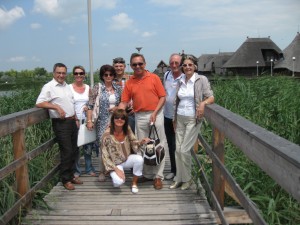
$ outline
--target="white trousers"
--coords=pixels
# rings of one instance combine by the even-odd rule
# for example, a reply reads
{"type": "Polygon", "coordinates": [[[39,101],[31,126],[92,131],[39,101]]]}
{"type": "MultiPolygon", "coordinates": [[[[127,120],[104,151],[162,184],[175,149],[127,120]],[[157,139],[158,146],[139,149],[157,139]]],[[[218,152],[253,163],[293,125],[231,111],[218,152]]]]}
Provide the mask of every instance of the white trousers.
{"type": "MultiPolygon", "coordinates": [[[[124,171],[124,169],[129,169],[133,168],[133,175],[138,176],[142,176],[143,166],[144,161],[143,160],[142,156],[135,154],[131,154],[125,162],[117,166],[120,170],[124,171]]],[[[121,179],[116,173],[117,172],[113,171],[109,173],[112,179],[112,182],[114,187],[118,187],[125,183],[125,180],[121,179]]]]}
{"type": "MultiPolygon", "coordinates": [[[[136,131],[137,137],[140,141],[143,137],[144,138],[149,136],[150,126],[150,117],[152,113],[152,111],[147,111],[149,112],[139,112],[135,113],[136,131]]],[[[144,177],[148,178],[149,179],[159,178],[163,179],[164,177],[163,173],[165,165],[165,157],[160,164],[160,165],[156,166],[152,166],[144,165],[143,173],[144,177]]],[[[164,111],[160,110],[157,115],[155,125],[157,129],[158,135],[160,139],[160,143],[164,146],[165,150],[167,150],[167,145],[164,128],[164,119],[163,112],[164,111]]]]}
{"type": "Polygon", "coordinates": [[[182,116],[177,114],[176,133],[176,150],[175,154],[176,168],[176,175],[173,181],[180,182],[186,182],[190,181],[191,177],[192,160],[191,151],[197,138],[199,131],[200,131],[201,123],[197,124],[194,117],[182,116]]]}

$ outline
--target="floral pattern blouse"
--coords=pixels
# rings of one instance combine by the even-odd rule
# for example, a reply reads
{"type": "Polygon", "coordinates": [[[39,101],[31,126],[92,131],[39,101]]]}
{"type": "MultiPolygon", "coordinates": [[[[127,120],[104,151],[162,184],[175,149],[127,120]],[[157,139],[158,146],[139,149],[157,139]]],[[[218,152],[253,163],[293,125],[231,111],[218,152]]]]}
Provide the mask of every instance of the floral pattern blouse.
{"type": "MultiPolygon", "coordinates": [[[[98,118],[96,122],[96,131],[97,143],[100,143],[103,134],[107,127],[109,123],[110,116],[109,107],[110,107],[109,100],[110,93],[107,91],[105,85],[102,84],[100,88],[100,95],[99,102],[100,100],[99,107],[99,114],[98,118]]],[[[88,108],[92,110],[95,104],[96,99],[99,89],[99,84],[96,84],[93,89],[91,95],[89,99],[88,108]]],[[[114,91],[116,102],[115,106],[118,106],[120,102],[121,98],[122,88],[114,82],[112,84],[114,91]]]]}
{"type": "Polygon", "coordinates": [[[107,128],[107,129],[103,135],[101,143],[102,155],[103,163],[106,171],[113,171],[116,166],[121,164],[126,161],[129,155],[131,154],[135,154],[139,152],[140,152],[140,147],[141,147],[140,143],[136,138],[129,126],[128,127],[128,133],[125,137],[124,141],[123,142],[119,142],[114,136],[115,135],[110,134],[110,128],[107,128]]]}

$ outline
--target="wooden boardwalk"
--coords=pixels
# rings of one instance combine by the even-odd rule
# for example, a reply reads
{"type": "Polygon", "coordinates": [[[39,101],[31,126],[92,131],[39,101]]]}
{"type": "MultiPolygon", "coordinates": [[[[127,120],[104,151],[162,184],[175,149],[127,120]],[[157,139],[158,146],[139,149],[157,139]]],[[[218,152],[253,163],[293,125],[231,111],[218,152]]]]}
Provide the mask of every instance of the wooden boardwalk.
{"type": "MultiPolygon", "coordinates": [[[[96,177],[82,175],[81,180],[85,183],[82,185],[76,185],[76,190],[72,191],[67,191],[59,182],[44,199],[51,209],[47,210],[40,210],[34,209],[23,219],[22,224],[89,224],[98,225],[96,224],[111,225],[117,224],[124,225],[135,225],[139,224],[148,225],[156,225],[203,224],[209,225],[217,223],[204,194],[198,194],[196,184],[189,190],[183,191],[179,189],[172,190],[168,188],[172,181],[163,181],[164,187],[161,191],[153,189],[153,182],[147,182],[139,184],[139,194],[132,194],[130,189],[131,179],[131,171],[126,171],[127,176],[126,183],[120,188],[113,188],[110,177],[104,182],[99,182],[96,177]]],[[[166,165],[165,174],[170,171],[169,160],[166,160],[166,165]]],[[[95,166],[98,160],[93,159],[95,166]]]]}

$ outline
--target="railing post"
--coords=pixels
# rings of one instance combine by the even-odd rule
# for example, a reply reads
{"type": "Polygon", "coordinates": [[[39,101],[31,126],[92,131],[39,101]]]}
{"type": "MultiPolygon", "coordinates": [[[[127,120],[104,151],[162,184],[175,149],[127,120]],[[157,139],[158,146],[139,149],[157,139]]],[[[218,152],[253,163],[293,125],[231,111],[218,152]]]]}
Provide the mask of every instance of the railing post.
{"type": "MultiPolygon", "coordinates": [[[[219,168],[213,163],[212,167],[213,181],[213,185],[212,183],[213,188],[213,192],[214,192],[222,209],[224,209],[224,200],[225,186],[225,182],[223,176],[222,176],[219,168]]],[[[213,128],[213,145],[212,149],[222,163],[224,164],[224,133],[220,132],[217,128],[213,128]]]]}
{"type": "MultiPolygon", "coordinates": [[[[21,168],[16,169],[16,182],[17,192],[20,196],[21,197],[25,195],[29,189],[29,179],[28,168],[27,163],[20,167],[21,168]]],[[[13,143],[14,159],[16,160],[22,157],[26,154],[25,141],[25,129],[21,129],[16,131],[12,134],[13,139],[13,143]]]]}

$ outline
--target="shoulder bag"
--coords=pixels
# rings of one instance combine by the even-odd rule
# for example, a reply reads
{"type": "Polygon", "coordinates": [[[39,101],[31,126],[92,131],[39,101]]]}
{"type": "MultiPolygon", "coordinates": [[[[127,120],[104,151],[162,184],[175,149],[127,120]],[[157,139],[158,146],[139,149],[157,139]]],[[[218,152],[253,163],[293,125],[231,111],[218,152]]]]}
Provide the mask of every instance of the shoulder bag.
{"type": "Polygon", "coordinates": [[[150,125],[149,137],[150,141],[147,143],[143,153],[144,163],[146,165],[155,166],[159,165],[164,158],[165,156],[165,151],[164,147],[160,144],[160,140],[158,136],[157,130],[155,125],[153,124],[154,125],[150,125]]]}
{"type": "Polygon", "coordinates": [[[83,119],[82,118],[82,114],[84,113],[82,110],[80,121],[79,119],[80,124],[78,132],[77,146],[79,147],[84,145],[95,141],[96,139],[96,130],[94,127],[93,130],[89,130],[86,126],[85,120],[83,119]]]}

